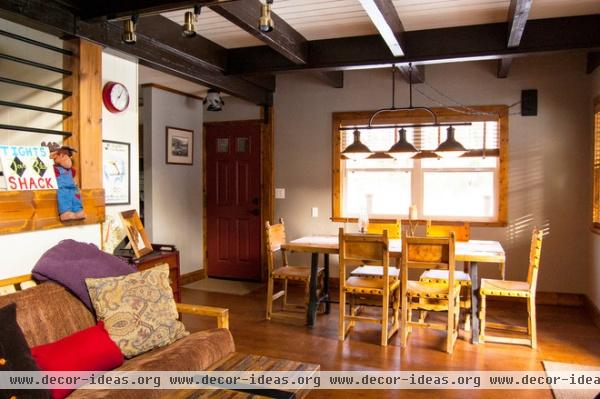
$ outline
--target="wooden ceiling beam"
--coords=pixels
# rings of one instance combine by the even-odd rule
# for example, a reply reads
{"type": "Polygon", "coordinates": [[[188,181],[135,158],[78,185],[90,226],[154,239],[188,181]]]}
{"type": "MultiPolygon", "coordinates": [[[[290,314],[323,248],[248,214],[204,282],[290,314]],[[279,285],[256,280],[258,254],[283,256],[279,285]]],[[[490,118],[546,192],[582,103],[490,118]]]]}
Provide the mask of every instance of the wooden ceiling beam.
{"type": "MultiPolygon", "coordinates": [[[[96,23],[78,21],[74,10],[52,0],[0,0],[0,17],[52,34],[60,36],[80,37],[134,56],[140,59],[141,63],[203,85],[214,88],[257,104],[272,104],[272,92],[239,77],[226,76],[215,67],[208,67],[210,57],[202,59],[198,49],[190,55],[183,49],[172,48],[173,43],[164,43],[139,31],[137,43],[132,45],[122,42],[121,37],[123,31],[121,24],[108,22],[96,23]]],[[[217,65],[218,61],[210,61],[217,65]]],[[[215,54],[215,60],[220,57],[215,54]]]]}
{"type": "Polygon", "coordinates": [[[421,64],[498,59],[510,56],[575,49],[600,47],[600,15],[581,16],[530,20],[518,47],[507,48],[506,23],[501,23],[404,32],[405,57],[393,57],[384,41],[377,35],[309,41],[310,62],[305,65],[294,64],[265,46],[233,49],[228,50],[228,74],[241,74],[274,73],[287,71],[314,70],[327,71],[389,67],[395,64],[411,62],[421,64]]]}
{"type": "Polygon", "coordinates": [[[425,83],[425,65],[414,65],[410,68],[409,64],[402,64],[397,66],[398,70],[399,70],[401,75],[406,82],[419,83],[425,83]]]}
{"type": "Polygon", "coordinates": [[[207,68],[219,71],[224,71],[227,66],[227,49],[199,35],[192,37],[184,37],[181,33],[183,28],[179,24],[165,17],[157,15],[140,18],[137,24],[136,31],[138,35],[142,35],[170,48],[181,56],[189,58],[207,68]]]}
{"type": "Polygon", "coordinates": [[[589,74],[593,73],[600,65],[600,51],[596,51],[594,52],[589,52],[587,55],[587,61],[586,72],[589,74]]]}
{"type": "MultiPolygon", "coordinates": [[[[508,13],[508,35],[507,48],[514,48],[519,46],[525,29],[532,3],[532,0],[511,0],[508,13]]],[[[497,78],[504,78],[508,77],[509,72],[512,61],[512,56],[499,59],[498,65],[497,78]]]]}
{"type": "Polygon", "coordinates": [[[234,0],[196,0],[190,1],[154,0],[83,0],[79,16],[88,22],[96,22],[104,20],[118,19],[134,15],[157,14],[165,12],[189,8],[191,9],[196,5],[202,6],[219,3],[222,3],[234,0]]]}
{"type": "Polygon", "coordinates": [[[344,71],[326,71],[324,72],[317,72],[317,76],[328,85],[334,88],[344,88],[344,71]]]}
{"type": "Polygon", "coordinates": [[[362,7],[366,11],[372,22],[379,32],[382,38],[387,45],[393,56],[399,57],[404,55],[403,44],[403,38],[404,28],[399,16],[391,0],[360,0],[362,7]]]}
{"type": "Polygon", "coordinates": [[[271,17],[274,23],[274,29],[270,32],[263,32],[258,29],[258,18],[261,14],[262,3],[258,0],[245,0],[214,5],[209,7],[215,12],[260,40],[272,49],[290,61],[296,64],[302,65],[308,63],[308,42],[304,37],[281,18],[271,11],[271,17]]]}

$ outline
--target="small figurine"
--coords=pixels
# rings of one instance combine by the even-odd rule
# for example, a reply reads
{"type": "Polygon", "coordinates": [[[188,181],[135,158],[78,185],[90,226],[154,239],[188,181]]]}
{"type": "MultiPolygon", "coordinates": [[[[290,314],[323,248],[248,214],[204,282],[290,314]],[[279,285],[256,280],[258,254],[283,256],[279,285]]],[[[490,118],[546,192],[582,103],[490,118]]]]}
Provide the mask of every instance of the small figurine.
{"type": "Polygon", "coordinates": [[[61,146],[57,143],[48,142],[50,143],[42,143],[42,146],[48,146],[50,153],[50,157],[54,162],[54,169],[58,186],[57,198],[59,215],[61,221],[76,220],[86,219],[82,204],[81,195],[74,179],[76,174],[71,157],[76,150],[67,146],[61,146]]]}

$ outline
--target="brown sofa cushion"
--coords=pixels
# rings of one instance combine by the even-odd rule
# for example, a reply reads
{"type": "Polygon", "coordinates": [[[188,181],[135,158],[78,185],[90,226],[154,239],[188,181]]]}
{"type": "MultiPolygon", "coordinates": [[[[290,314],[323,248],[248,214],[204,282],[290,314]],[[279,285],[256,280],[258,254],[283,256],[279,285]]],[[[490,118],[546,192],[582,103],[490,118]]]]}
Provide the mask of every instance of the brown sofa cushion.
{"type": "MultiPolygon", "coordinates": [[[[234,341],[228,329],[214,329],[197,332],[190,335],[164,347],[151,351],[129,360],[114,371],[185,371],[204,370],[235,350],[234,341]]],[[[89,399],[111,398],[128,399],[146,399],[161,398],[170,392],[176,392],[172,390],[109,390],[105,389],[95,390],[86,390],[80,389],[71,394],[68,399],[84,398],[89,399]]]]}
{"type": "Polygon", "coordinates": [[[56,341],[84,329],[94,326],[96,322],[91,312],[75,297],[64,288],[54,283],[46,282],[37,286],[5,296],[0,296],[0,308],[12,302],[17,304],[17,321],[23,332],[29,346],[32,347],[56,341]]]}

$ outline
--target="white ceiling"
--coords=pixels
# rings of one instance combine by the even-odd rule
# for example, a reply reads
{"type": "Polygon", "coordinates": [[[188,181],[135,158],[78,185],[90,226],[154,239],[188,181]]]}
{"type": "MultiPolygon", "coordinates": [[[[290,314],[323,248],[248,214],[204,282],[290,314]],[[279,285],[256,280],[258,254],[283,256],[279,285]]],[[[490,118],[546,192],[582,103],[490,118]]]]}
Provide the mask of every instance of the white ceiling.
{"type": "MultiPolygon", "coordinates": [[[[309,40],[376,34],[377,32],[358,0],[274,0],[273,11],[309,40]]],[[[506,21],[510,0],[392,0],[395,6],[406,30],[417,30],[490,23],[506,21]]],[[[254,46],[261,45],[260,41],[204,6],[196,29],[199,34],[227,48],[254,46]]],[[[600,0],[533,0],[529,19],[536,19],[600,13],[600,0]]],[[[181,10],[162,14],[181,25],[185,10],[181,10]]]]}
{"type": "MultiPolygon", "coordinates": [[[[274,0],[273,11],[309,40],[377,34],[376,30],[358,0],[274,0]]],[[[510,0],[392,0],[406,30],[417,30],[500,22],[506,21],[510,0]]],[[[203,7],[196,29],[199,34],[226,48],[256,46],[264,44],[251,35],[206,7],[203,7]]],[[[533,0],[529,18],[536,19],[593,14],[600,13],[600,0],[533,0]]],[[[207,90],[205,87],[140,65],[139,79],[141,84],[152,83],[170,87],[183,92],[204,96],[207,90]]],[[[182,25],[185,9],[162,14],[182,25]]]]}

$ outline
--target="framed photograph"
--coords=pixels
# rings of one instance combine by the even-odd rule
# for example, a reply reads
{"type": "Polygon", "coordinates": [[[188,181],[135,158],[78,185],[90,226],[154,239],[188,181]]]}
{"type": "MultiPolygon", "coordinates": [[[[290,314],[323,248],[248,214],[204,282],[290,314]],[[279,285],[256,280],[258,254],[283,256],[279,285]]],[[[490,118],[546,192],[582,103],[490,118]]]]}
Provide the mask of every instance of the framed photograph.
{"type": "Polygon", "coordinates": [[[105,193],[105,201],[106,205],[127,205],[131,203],[130,151],[130,143],[103,140],[103,181],[105,193]]]}
{"type": "Polygon", "coordinates": [[[172,127],[166,127],[166,160],[167,164],[193,165],[193,130],[184,129],[172,127]]]}
{"type": "Polygon", "coordinates": [[[135,210],[130,210],[121,212],[120,215],[126,233],[136,257],[139,258],[154,251],[136,210],[135,210]]]}

